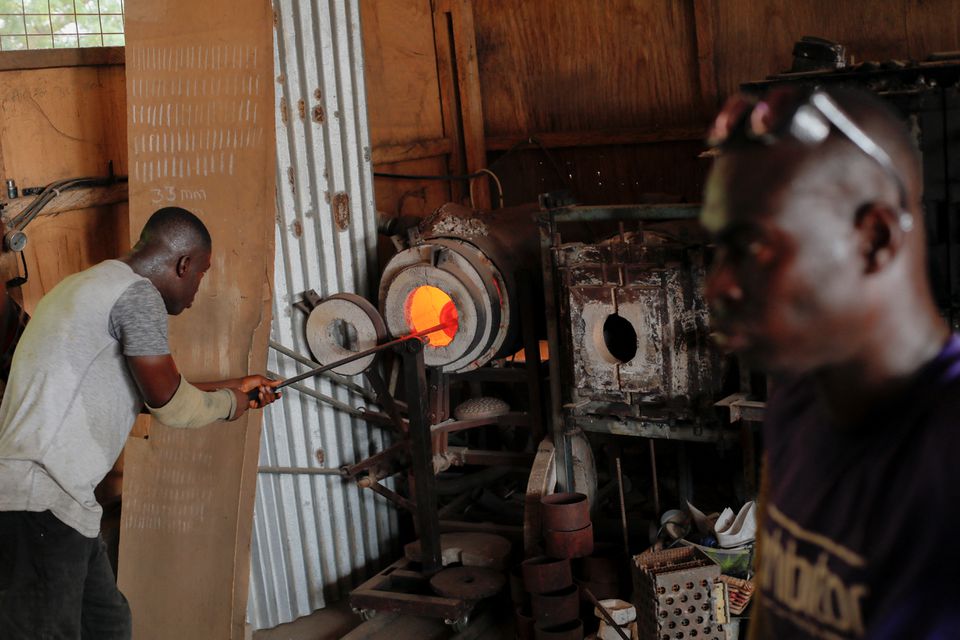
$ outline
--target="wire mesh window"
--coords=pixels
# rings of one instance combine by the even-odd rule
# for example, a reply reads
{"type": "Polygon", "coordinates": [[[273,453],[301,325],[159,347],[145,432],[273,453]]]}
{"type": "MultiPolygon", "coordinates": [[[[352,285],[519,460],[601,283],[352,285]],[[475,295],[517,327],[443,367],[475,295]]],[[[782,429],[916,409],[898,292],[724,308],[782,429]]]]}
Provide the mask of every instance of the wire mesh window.
{"type": "Polygon", "coordinates": [[[0,0],[0,51],[17,50],[114,46],[124,46],[123,0],[0,0]]]}

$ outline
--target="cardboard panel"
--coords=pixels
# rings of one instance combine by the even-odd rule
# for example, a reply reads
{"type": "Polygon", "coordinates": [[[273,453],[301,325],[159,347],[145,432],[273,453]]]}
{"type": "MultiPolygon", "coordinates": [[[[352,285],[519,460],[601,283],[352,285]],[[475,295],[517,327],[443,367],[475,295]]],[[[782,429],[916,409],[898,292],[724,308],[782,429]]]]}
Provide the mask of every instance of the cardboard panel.
{"type": "MultiPolygon", "coordinates": [[[[130,160],[130,231],[135,237],[151,213],[161,206],[176,205],[191,209],[205,221],[213,238],[213,261],[192,309],[170,321],[171,347],[178,366],[189,380],[220,379],[264,370],[269,329],[275,210],[272,20],[270,4],[261,0],[142,1],[126,5],[128,124],[130,160]]],[[[255,410],[234,423],[218,423],[195,431],[174,430],[153,422],[149,439],[131,442],[127,448],[119,581],[132,606],[135,638],[241,638],[246,609],[250,538],[261,415],[255,410]]]]}

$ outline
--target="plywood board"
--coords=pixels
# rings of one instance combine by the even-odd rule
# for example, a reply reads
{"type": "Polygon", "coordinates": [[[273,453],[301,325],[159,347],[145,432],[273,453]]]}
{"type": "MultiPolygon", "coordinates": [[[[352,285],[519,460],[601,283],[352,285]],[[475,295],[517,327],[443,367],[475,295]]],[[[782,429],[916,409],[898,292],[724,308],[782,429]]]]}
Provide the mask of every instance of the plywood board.
{"type": "MultiPolygon", "coordinates": [[[[107,174],[108,162],[113,161],[115,173],[122,174],[126,171],[125,83],[123,66],[67,67],[0,72],[0,166],[3,179],[13,178],[20,189],[42,185],[64,178],[107,174]]],[[[63,278],[105,259],[115,257],[128,248],[125,205],[75,210],[53,218],[40,218],[27,227],[28,242],[25,252],[30,278],[20,293],[28,311],[32,311],[37,301],[63,278]]],[[[23,272],[18,257],[5,251],[0,258],[0,281],[5,281],[23,272]]],[[[31,198],[22,197],[12,203],[21,205],[31,198]]]]}
{"type": "MultiPolygon", "coordinates": [[[[429,180],[401,180],[389,178],[375,178],[374,182],[377,210],[390,215],[413,215],[424,216],[450,200],[450,183],[445,181],[429,180]]],[[[442,157],[436,157],[419,160],[380,165],[376,166],[376,171],[408,175],[441,175],[447,173],[446,160],[442,157]]]]}
{"type": "Polygon", "coordinates": [[[721,95],[728,95],[744,82],[761,79],[770,74],[786,70],[791,66],[793,44],[804,35],[824,37],[844,44],[857,61],[922,58],[935,51],[951,51],[960,49],[960,22],[956,18],[960,9],[960,3],[955,0],[893,0],[869,4],[869,10],[863,3],[814,0],[806,2],[784,2],[780,0],[709,0],[698,4],[715,11],[716,32],[714,41],[715,63],[721,95]]]}
{"type": "Polygon", "coordinates": [[[46,184],[54,180],[71,177],[107,174],[107,161],[113,160],[116,174],[126,173],[125,96],[124,69],[121,65],[102,67],[74,67],[0,72],[0,146],[3,156],[4,178],[14,178],[20,188],[46,184]]]}
{"type": "Polygon", "coordinates": [[[559,173],[538,148],[515,153],[494,165],[494,170],[500,175],[507,206],[535,201],[540,193],[570,188],[582,204],[625,204],[680,200],[690,202],[700,201],[705,176],[710,161],[698,158],[703,143],[696,141],[645,145],[568,148],[552,150],[551,154],[560,169],[559,173]]]}
{"type": "Polygon", "coordinates": [[[371,142],[375,146],[441,138],[444,134],[441,112],[433,28],[433,16],[430,0],[361,0],[361,22],[364,46],[364,68],[371,142]]]}
{"type": "Polygon", "coordinates": [[[687,124],[698,106],[698,81],[692,7],[688,2],[641,2],[621,0],[600,3],[553,0],[525,3],[505,3],[494,0],[473,0],[486,135],[564,131],[585,131],[622,127],[636,129],[687,124]]]}
{"type": "MultiPolygon", "coordinates": [[[[168,1],[159,4],[143,0],[126,4],[126,22],[131,234],[136,235],[150,214],[160,206],[177,205],[191,209],[205,221],[213,238],[213,261],[192,309],[170,321],[171,348],[179,367],[189,380],[220,379],[264,370],[269,329],[275,209],[274,194],[274,158],[272,17],[269,3],[258,0],[168,1]]],[[[261,416],[254,410],[236,422],[215,424],[199,430],[175,430],[153,423],[149,439],[131,441],[126,451],[124,501],[119,570],[119,584],[131,603],[135,638],[241,638],[246,610],[250,538],[261,416]]]]}

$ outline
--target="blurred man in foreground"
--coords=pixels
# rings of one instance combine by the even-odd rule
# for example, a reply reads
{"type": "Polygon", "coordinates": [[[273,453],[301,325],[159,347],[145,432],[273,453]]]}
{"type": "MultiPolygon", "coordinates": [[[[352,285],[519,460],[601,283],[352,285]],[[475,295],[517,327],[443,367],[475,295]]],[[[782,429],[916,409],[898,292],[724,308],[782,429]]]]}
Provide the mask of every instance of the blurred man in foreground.
{"type": "Polygon", "coordinates": [[[754,608],[753,638],[954,638],[957,553],[954,537],[960,488],[953,474],[960,436],[960,345],[938,313],[927,278],[919,156],[905,127],[881,102],[865,93],[817,89],[775,88],[762,98],[733,97],[709,134],[720,153],[709,177],[701,222],[714,235],[719,253],[707,286],[718,340],[750,365],[770,372],[775,379],[763,430],[765,453],[757,574],[761,594],[754,608]]]}

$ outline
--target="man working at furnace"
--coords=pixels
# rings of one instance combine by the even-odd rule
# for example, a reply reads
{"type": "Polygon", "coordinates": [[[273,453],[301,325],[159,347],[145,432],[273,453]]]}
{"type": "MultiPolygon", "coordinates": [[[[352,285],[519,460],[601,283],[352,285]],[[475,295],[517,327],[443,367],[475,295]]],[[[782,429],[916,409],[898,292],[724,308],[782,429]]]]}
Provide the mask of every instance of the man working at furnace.
{"type": "Polygon", "coordinates": [[[145,406],[159,421],[172,427],[197,428],[218,420],[235,420],[248,409],[274,401],[273,382],[259,375],[217,382],[190,384],[180,374],[167,346],[167,315],[176,315],[190,307],[211,259],[211,238],[203,223],[186,209],[168,208],[157,211],[148,221],[131,253],[119,260],[108,260],[64,280],[42,298],[18,345],[0,411],[0,638],[15,640],[32,638],[111,640],[131,637],[131,620],[127,601],[117,588],[99,531],[101,511],[93,491],[117,459],[136,417],[145,406]],[[259,402],[248,400],[247,392],[259,388],[259,402]]]}
{"type": "Polygon", "coordinates": [[[720,341],[750,364],[772,373],[775,383],[768,403],[763,432],[765,455],[757,571],[759,599],[754,608],[752,638],[960,638],[956,573],[960,560],[955,534],[960,523],[956,457],[960,449],[960,344],[938,314],[927,278],[919,156],[905,126],[880,101],[866,94],[845,90],[778,88],[759,99],[734,98],[721,113],[710,135],[720,154],[709,176],[701,222],[714,234],[719,252],[707,288],[720,341]]]}

